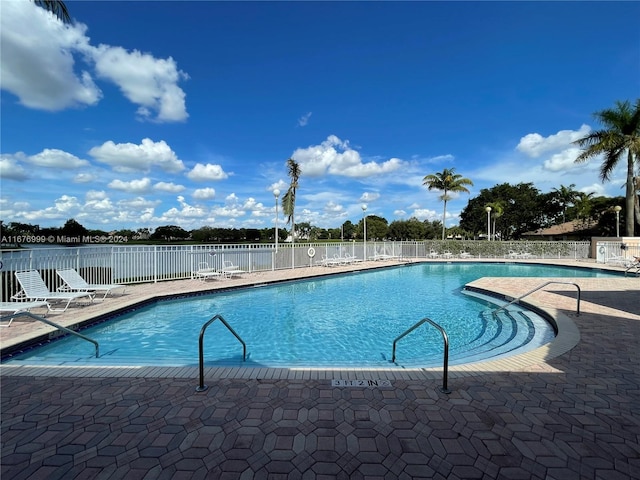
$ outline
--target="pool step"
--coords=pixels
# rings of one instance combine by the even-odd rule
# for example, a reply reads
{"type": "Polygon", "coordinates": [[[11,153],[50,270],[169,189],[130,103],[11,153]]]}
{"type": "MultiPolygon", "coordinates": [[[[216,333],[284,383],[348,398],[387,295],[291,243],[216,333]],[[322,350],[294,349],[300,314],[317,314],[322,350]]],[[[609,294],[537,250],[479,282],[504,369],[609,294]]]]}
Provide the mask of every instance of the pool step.
{"type": "Polygon", "coordinates": [[[510,310],[501,311],[495,315],[489,311],[481,313],[483,320],[488,324],[495,322],[500,325],[498,333],[491,335],[484,335],[478,338],[471,343],[450,351],[450,364],[471,363],[493,359],[516,353],[523,353],[534,349],[547,343],[553,339],[554,335],[552,328],[543,318],[533,312],[521,310],[510,310]]]}

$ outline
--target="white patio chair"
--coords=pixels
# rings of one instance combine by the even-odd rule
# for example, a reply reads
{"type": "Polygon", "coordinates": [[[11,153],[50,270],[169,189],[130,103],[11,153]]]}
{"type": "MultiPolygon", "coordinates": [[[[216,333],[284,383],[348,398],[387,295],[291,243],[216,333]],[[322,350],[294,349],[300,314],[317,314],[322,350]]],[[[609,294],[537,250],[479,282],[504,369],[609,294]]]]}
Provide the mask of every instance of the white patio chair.
{"type": "Polygon", "coordinates": [[[97,284],[89,283],[74,269],[63,269],[55,271],[65,284],[58,288],[58,291],[77,292],[88,292],[92,293],[99,292],[105,292],[101,299],[104,300],[108,294],[114,290],[121,289],[123,295],[127,285],[115,284],[97,284]]]}
{"type": "Polygon", "coordinates": [[[22,290],[12,297],[14,299],[32,301],[43,301],[49,304],[48,311],[62,312],[66,311],[72,301],[82,299],[88,299],[91,303],[93,300],[93,293],[89,292],[51,292],[37,270],[15,272],[16,278],[22,290]],[[55,302],[63,303],[66,302],[63,308],[53,309],[50,304],[55,302]]]}

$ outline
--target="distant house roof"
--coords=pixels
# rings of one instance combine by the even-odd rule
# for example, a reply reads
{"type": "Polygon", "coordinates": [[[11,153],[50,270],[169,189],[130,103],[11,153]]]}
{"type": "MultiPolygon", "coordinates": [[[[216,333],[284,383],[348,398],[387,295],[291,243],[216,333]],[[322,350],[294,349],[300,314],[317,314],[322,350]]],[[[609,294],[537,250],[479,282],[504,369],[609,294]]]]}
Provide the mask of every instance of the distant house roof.
{"type": "Polygon", "coordinates": [[[568,235],[588,230],[594,227],[598,223],[594,221],[574,220],[549,227],[544,229],[540,229],[524,233],[523,236],[557,236],[568,235]]]}

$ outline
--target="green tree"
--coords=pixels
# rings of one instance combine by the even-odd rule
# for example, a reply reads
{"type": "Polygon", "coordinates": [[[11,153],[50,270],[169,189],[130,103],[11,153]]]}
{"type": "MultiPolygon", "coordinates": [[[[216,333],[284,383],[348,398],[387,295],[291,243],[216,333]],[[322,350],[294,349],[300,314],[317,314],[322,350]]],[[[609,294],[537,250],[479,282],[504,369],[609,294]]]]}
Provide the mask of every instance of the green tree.
{"type": "Polygon", "coordinates": [[[190,234],[179,226],[171,225],[158,227],[150,237],[151,239],[156,240],[162,240],[167,241],[180,240],[188,238],[190,234]]]}
{"type": "Polygon", "coordinates": [[[290,185],[287,191],[282,198],[282,208],[283,212],[287,217],[287,223],[291,223],[291,232],[292,244],[295,243],[295,212],[296,190],[297,192],[299,178],[302,173],[298,163],[290,157],[286,163],[288,171],[288,175],[290,178],[290,185]]]}
{"type": "Polygon", "coordinates": [[[310,238],[311,233],[312,229],[312,225],[308,222],[301,222],[296,225],[296,230],[298,234],[298,238],[301,239],[305,239],[309,240],[310,238]]]}
{"type": "Polygon", "coordinates": [[[58,19],[65,23],[73,23],[67,7],[64,2],[55,0],[34,0],[35,4],[54,14],[58,19]]]}
{"type": "MultiPolygon", "coordinates": [[[[366,222],[367,240],[381,240],[387,237],[388,229],[388,221],[381,217],[374,215],[366,215],[366,222]]],[[[361,219],[358,225],[358,232],[357,234],[359,238],[364,238],[364,219],[361,219]]]]}
{"type": "Polygon", "coordinates": [[[576,197],[578,192],[574,190],[575,184],[570,184],[569,186],[561,185],[560,188],[553,188],[555,199],[560,205],[562,209],[562,222],[565,223],[566,221],[566,212],[568,207],[574,204],[576,197]]]}
{"type": "Polygon", "coordinates": [[[473,186],[473,183],[470,179],[462,177],[462,175],[455,173],[455,168],[445,169],[442,172],[426,175],[423,180],[423,185],[427,186],[429,190],[438,190],[444,193],[439,197],[444,203],[443,215],[442,240],[445,238],[446,212],[447,202],[452,198],[449,194],[449,192],[463,192],[470,193],[466,186],[467,185],[473,186]]]}
{"type": "Polygon", "coordinates": [[[209,243],[215,240],[215,230],[207,225],[202,227],[191,231],[191,237],[194,241],[202,243],[209,243]]]}
{"type": "Polygon", "coordinates": [[[341,228],[328,228],[327,231],[328,238],[334,240],[340,240],[342,232],[341,228]]]}
{"type": "Polygon", "coordinates": [[[487,214],[485,208],[490,203],[501,202],[504,206],[504,212],[501,218],[501,231],[503,239],[518,239],[525,232],[547,227],[551,225],[560,212],[558,204],[554,202],[552,193],[543,194],[530,183],[522,183],[514,186],[507,183],[494,186],[490,189],[482,189],[479,195],[469,200],[468,204],[462,211],[460,217],[460,226],[465,230],[475,234],[487,232],[487,214]]]}
{"type": "Polygon", "coordinates": [[[574,143],[583,148],[583,152],[577,157],[576,162],[584,162],[593,157],[604,155],[604,160],[600,169],[600,178],[603,182],[608,181],[613,170],[623,157],[626,156],[627,164],[625,208],[626,236],[634,236],[634,217],[636,188],[634,174],[634,166],[640,155],[640,99],[638,99],[633,107],[629,101],[622,102],[618,101],[615,108],[602,110],[593,115],[605,128],[595,131],[576,141],[574,143]]]}
{"type": "Polygon", "coordinates": [[[574,203],[576,208],[576,218],[582,221],[583,224],[588,224],[592,217],[592,201],[594,194],[593,192],[588,194],[581,192],[576,192],[574,203]]]}
{"type": "Polygon", "coordinates": [[[348,220],[343,223],[342,228],[341,237],[348,240],[353,239],[356,234],[356,226],[350,221],[348,220]]]}
{"type": "Polygon", "coordinates": [[[74,219],[69,219],[61,229],[61,233],[62,235],[71,237],[87,235],[88,231],[87,229],[74,219]]]}
{"type": "Polygon", "coordinates": [[[414,217],[407,220],[396,220],[391,223],[388,228],[388,233],[387,235],[389,239],[398,241],[403,240],[421,240],[426,238],[426,229],[425,224],[414,217]]]}
{"type": "Polygon", "coordinates": [[[425,239],[436,239],[440,232],[443,224],[438,220],[430,221],[425,219],[423,223],[425,228],[425,239]]]}

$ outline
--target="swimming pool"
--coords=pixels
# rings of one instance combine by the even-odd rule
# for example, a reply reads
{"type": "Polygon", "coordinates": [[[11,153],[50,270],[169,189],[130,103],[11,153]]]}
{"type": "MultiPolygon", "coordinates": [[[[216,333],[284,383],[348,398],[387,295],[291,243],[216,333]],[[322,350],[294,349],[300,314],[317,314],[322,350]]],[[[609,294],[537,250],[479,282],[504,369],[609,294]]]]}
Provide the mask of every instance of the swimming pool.
{"type": "MultiPolygon", "coordinates": [[[[323,367],[391,367],[392,341],[425,316],[442,325],[450,339],[450,364],[462,363],[536,348],[554,338],[552,327],[535,315],[517,308],[512,313],[497,319],[487,313],[496,306],[486,300],[462,294],[462,286],[480,277],[595,277],[612,275],[597,270],[520,264],[455,263],[424,263],[251,288],[156,302],[81,331],[100,343],[100,358],[93,358],[93,345],[74,338],[64,338],[13,357],[9,362],[55,365],[158,365],[185,366],[198,364],[198,339],[202,325],[215,315],[220,314],[247,344],[247,362],[242,362],[242,347],[220,322],[215,322],[206,330],[205,343],[205,365],[244,365],[274,367],[292,366],[323,367]],[[489,345],[489,352],[483,355],[470,350],[481,344],[489,345]],[[502,344],[518,338],[518,345],[511,348],[502,344]]],[[[442,364],[442,338],[435,329],[424,326],[398,343],[396,364],[403,366],[436,366],[442,364]]]]}

